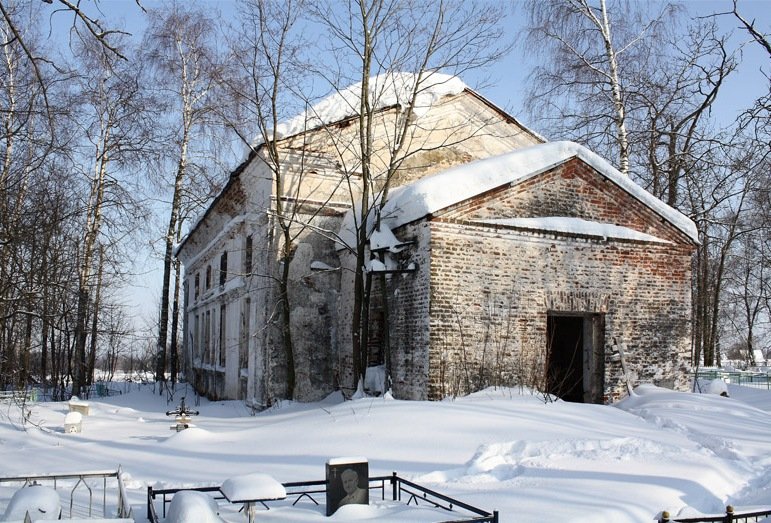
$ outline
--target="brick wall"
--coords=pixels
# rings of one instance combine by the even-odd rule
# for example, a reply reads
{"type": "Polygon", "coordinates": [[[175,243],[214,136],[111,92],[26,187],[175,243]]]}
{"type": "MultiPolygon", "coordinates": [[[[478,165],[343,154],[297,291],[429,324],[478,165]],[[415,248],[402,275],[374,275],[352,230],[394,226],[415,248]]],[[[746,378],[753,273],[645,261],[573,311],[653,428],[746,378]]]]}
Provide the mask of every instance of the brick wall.
{"type": "Polygon", "coordinates": [[[653,383],[682,390],[687,386],[690,322],[690,262],[693,247],[681,232],[578,160],[574,160],[517,186],[490,193],[428,220],[398,230],[399,237],[413,235],[415,230],[423,231],[415,253],[430,270],[396,286],[403,303],[393,302],[404,311],[398,318],[393,312],[392,340],[397,359],[406,360],[415,350],[428,350],[428,369],[394,372],[404,384],[399,396],[416,397],[421,383],[417,371],[428,377],[426,396],[432,399],[476,390],[491,385],[544,385],[547,338],[547,311],[604,314],[604,396],[608,402],[627,394],[616,346],[624,346],[632,384],[653,383]],[[536,216],[569,216],[626,226],[668,240],[671,244],[584,237],[576,235],[542,233],[473,223],[480,218],[527,217],[536,216]],[[430,318],[427,326],[429,341],[414,333],[424,288],[430,289],[430,318]]]}

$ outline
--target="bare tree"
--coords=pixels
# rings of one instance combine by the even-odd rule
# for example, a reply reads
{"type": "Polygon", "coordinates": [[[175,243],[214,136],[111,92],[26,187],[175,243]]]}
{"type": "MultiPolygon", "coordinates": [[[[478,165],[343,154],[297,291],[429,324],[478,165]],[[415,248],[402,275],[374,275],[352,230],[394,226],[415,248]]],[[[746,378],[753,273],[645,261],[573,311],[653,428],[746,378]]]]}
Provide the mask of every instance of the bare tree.
{"type": "MultiPolygon", "coordinates": [[[[278,247],[278,275],[274,276],[268,271],[257,276],[276,281],[278,287],[276,300],[280,311],[278,315],[286,372],[284,397],[291,399],[295,396],[296,374],[296,358],[292,327],[292,308],[290,288],[290,274],[298,237],[305,234],[307,222],[313,219],[314,212],[301,217],[303,196],[304,148],[300,148],[300,162],[293,161],[292,172],[288,173],[289,157],[298,155],[295,151],[288,151],[282,142],[281,122],[289,117],[293,100],[298,101],[299,84],[305,70],[300,63],[300,56],[306,43],[296,29],[299,17],[305,10],[304,0],[291,0],[282,4],[263,0],[243,0],[240,5],[240,27],[233,45],[233,62],[238,66],[225,81],[232,99],[238,104],[239,112],[229,118],[229,123],[253,156],[264,163],[271,175],[275,197],[269,203],[269,212],[274,218],[280,240],[278,247]]],[[[323,208],[323,203],[317,207],[317,212],[323,208]]]]}
{"type": "Polygon", "coordinates": [[[742,24],[745,29],[757,43],[764,48],[771,59],[771,44],[769,41],[769,36],[763,33],[757,28],[755,26],[755,20],[749,21],[738,11],[738,0],[733,0],[733,10],[729,14],[733,14],[742,24]]]}
{"type": "Polygon", "coordinates": [[[4,5],[4,18],[0,18],[0,122],[0,260],[0,340],[0,385],[26,386],[34,371],[30,357],[38,341],[41,313],[50,303],[47,286],[49,278],[58,271],[50,266],[46,272],[37,262],[41,257],[45,259],[49,247],[62,234],[71,209],[65,202],[72,197],[68,192],[72,178],[66,170],[55,179],[51,173],[67,133],[58,133],[66,121],[63,99],[48,106],[43,95],[46,91],[63,97],[61,75],[44,62],[36,65],[30,62],[15,32],[23,29],[26,49],[42,57],[46,52],[42,40],[34,27],[26,27],[17,22],[27,19],[21,15],[31,7],[25,3],[4,5]],[[62,116],[56,121],[46,117],[47,108],[62,116]]]}
{"type": "MultiPolygon", "coordinates": [[[[166,380],[170,303],[172,299],[178,311],[179,278],[175,277],[175,289],[171,289],[172,273],[176,267],[173,263],[173,245],[179,241],[182,223],[189,212],[191,203],[196,201],[189,192],[191,172],[195,172],[191,160],[191,144],[215,112],[214,105],[218,102],[212,97],[217,65],[216,51],[212,36],[215,25],[211,16],[200,9],[185,7],[175,3],[167,9],[150,11],[150,22],[143,46],[146,51],[144,58],[152,65],[155,81],[169,104],[167,111],[170,127],[169,136],[164,139],[168,149],[174,149],[175,164],[171,178],[173,186],[167,227],[164,235],[163,278],[159,316],[156,369],[156,381],[166,380]]],[[[177,337],[177,315],[172,318],[174,326],[171,330],[172,369],[172,381],[176,381],[177,337]]]]}
{"type": "Polygon", "coordinates": [[[621,1],[609,7],[604,0],[561,0],[553,2],[541,2],[534,0],[526,3],[530,26],[528,33],[526,51],[535,53],[542,60],[529,77],[533,88],[527,103],[532,114],[547,118],[553,134],[565,133],[572,138],[618,157],[619,171],[629,174],[631,154],[628,125],[630,106],[633,102],[629,98],[629,63],[639,56],[661,32],[661,21],[673,15],[674,8],[668,4],[659,12],[650,13],[647,5],[621,1]]]}
{"type": "MultiPolygon", "coordinates": [[[[379,210],[385,202],[391,184],[406,159],[420,151],[421,145],[411,142],[417,100],[422,93],[448,80],[435,72],[458,74],[488,66],[507,49],[501,23],[505,18],[503,9],[495,6],[464,2],[432,2],[424,5],[405,1],[359,0],[349,2],[346,9],[318,8],[314,14],[330,35],[330,45],[337,59],[336,70],[352,70],[355,83],[351,112],[355,115],[356,135],[354,143],[343,141],[335,145],[347,179],[353,211],[353,229],[355,240],[349,247],[353,256],[353,309],[350,326],[352,347],[353,387],[357,388],[363,379],[367,364],[367,335],[369,307],[369,280],[365,273],[369,235],[373,227],[379,227],[379,210]],[[385,142],[379,127],[385,93],[392,93],[394,88],[401,91],[396,113],[387,125],[385,142]]],[[[349,82],[329,72],[332,68],[322,74],[339,93],[349,82]]]]}
{"type": "MultiPolygon", "coordinates": [[[[737,51],[730,49],[728,36],[721,33],[712,17],[688,19],[676,5],[667,2],[655,13],[647,4],[616,2],[593,7],[605,16],[614,30],[615,57],[628,140],[627,155],[630,175],[660,199],[691,217],[696,222],[701,243],[696,248],[693,289],[694,324],[692,360],[710,365],[719,360],[724,282],[737,239],[746,233],[745,216],[757,187],[756,154],[766,156],[762,149],[747,145],[748,139],[740,134],[743,126],[719,128],[712,110],[725,82],[738,66],[737,51]]],[[[618,121],[618,111],[607,100],[613,98],[613,83],[609,79],[608,53],[601,50],[596,22],[588,29],[580,15],[590,4],[586,1],[566,0],[543,5],[530,3],[531,28],[529,45],[540,47],[546,60],[532,76],[533,88],[529,107],[542,110],[555,131],[584,142],[603,153],[615,149],[620,135],[606,124],[611,119],[618,121]]]]}
{"type": "Polygon", "coordinates": [[[635,68],[645,71],[637,75],[637,85],[628,87],[637,108],[632,116],[634,142],[645,145],[634,151],[635,174],[653,194],[675,208],[683,208],[680,191],[685,177],[695,176],[694,167],[704,168],[704,160],[709,149],[718,148],[726,141],[732,139],[730,135],[720,136],[710,127],[711,109],[726,78],[736,70],[737,60],[727,48],[726,37],[719,35],[714,21],[697,20],[684,31],[659,41],[663,46],[651,53],[651,61],[640,64],[635,68]]]}
{"type": "MultiPolygon", "coordinates": [[[[73,15],[69,30],[77,36],[76,40],[91,38],[96,42],[108,61],[112,58],[127,59],[121,49],[120,38],[128,33],[120,30],[107,28],[100,19],[90,14],[80,1],[74,2],[67,0],[57,0],[54,7],[54,0],[42,0],[45,4],[50,4],[53,9],[49,16],[53,16],[58,13],[73,15]]],[[[53,117],[48,92],[48,81],[43,70],[46,65],[52,65],[58,69],[54,62],[50,57],[38,53],[30,40],[26,28],[21,25],[16,17],[16,12],[30,9],[31,4],[29,0],[16,1],[12,0],[1,0],[0,5],[0,14],[8,31],[15,45],[19,47],[32,69],[50,119],[53,117]]],[[[139,0],[135,0],[138,8],[143,9],[139,0]]],[[[98,10],[97,0],[94,4],[94,9],[98,10]]]]}
{"type": "Polygon", "coordinates": [[[120,209],[127,200],[117,195],[120,185],[116,172],[121,166],[129,165],[130,159],[142,151],[149,139],[150,120],[135,68],[105,62],[106,56],[89,41],[85,41],[81,52],[84,68],[88,73],[82,84],[82,95],[84,102],[83,120],[86,124],[84,131],[88,144],[85,149],[90,151],[91,160],[84,173],[88,179],[88,195],[83,205],[84,220],[79,259],[79,272],[77,316],[75,328],[75,342],[73,392],[77,393],[90,382],[89,367],[86,357],[86,344],[89,329],[88,322],[89,314],[99,314],[94,306],[96,283],[93,278],[100,273],[104,259],[99,253],[104,243],[103,230],[107,211],[120,209]]]}

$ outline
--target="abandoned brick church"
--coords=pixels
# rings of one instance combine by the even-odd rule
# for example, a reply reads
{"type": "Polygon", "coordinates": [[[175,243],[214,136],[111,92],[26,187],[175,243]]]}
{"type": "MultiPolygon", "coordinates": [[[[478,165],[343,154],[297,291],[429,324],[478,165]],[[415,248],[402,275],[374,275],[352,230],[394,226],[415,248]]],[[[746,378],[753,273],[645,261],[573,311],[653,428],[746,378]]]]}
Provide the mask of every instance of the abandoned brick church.
{"type": "MultiPolygon", "coordinates": [[[[568,142],[547,142],[454,78],[436,74],[411,118],[407,152],[382,208],[379,229],[369,231],[372,260],[366,267],[373,281],[369,336],[370,390],[381,391],[387,385],[396,399],[438,399],[495,385],[528,387],[572,401],[607,403],[626,396],[630,388],[646,382],[680,390],[687,386],[690,347],[691,257],[697,242],[695,226],[686,216],[660,202],[587,148],[568,142]]],[[[351,382],[351,269],[356,260],[345,247],[353,192],[357,192],[357,128],[350,98],[359,87],[355,86],[319,104],[314,120],[305,115],[285,124],[279,145],[292,193],[277,195],[263,145],[256,148],[231,174],[227,183],[180,245],[176,254],[185,266],[185,361],[187,377],[200,392],[214,398],[240,398],[261,409],[282,396],[287,375],[276,302],[280,241],[272,208],[277,197],[292,207],[297,222],[308,226],[297,229],[289,286],[296,377],[295,399],[314,401],[351,382]]],[[[376,156],[391,143],[389,123],[400,117],[399,89],[387,84],[376,114],[376,156]]],[[[411,81],[411,75],[390,75],[373,79],[394,84],[411,81]]]]}

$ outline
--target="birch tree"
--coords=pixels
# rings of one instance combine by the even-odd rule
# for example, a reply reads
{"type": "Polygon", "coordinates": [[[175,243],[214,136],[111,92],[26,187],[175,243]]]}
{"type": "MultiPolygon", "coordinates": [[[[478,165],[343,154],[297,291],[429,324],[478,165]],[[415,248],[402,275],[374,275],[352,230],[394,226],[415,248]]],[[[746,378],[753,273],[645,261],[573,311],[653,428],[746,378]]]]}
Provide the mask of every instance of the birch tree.
{"type": "MultiPolygon", "coordinates": [[[[155,377],[157,381],[166,381],[170,302],[178,311],[179,278],[175,276],[172,289],[172,273],[179,268],[173,262],[173,246],[179,241],[183,221],[195,199],[189,192],[191,171],[196,167],[191,164],[191,148],[194,141],[201,138],[199,132],[206,126],[213,113],[213,93],[217,62],[213,36],[215,26],[211,16],[200,10],[174,3],[169,9],[150,11],[150,20],[143,44],[145,51],[144,59],[152,65],[153,79],[168,104],[166,116],[170,130],[164,141],[174,160],[170,180],[173,187],[166,230],[163,239],[163,277],[159,315],[155,377]]],[[[176,380],[177,340],[177,315],[174,314],[171,345],[173,366],[172,381],[176,380]]]]}
{"type": "Polygon", "coordinates": [[[95,307],[96,279],[101,272],[104,259],[99,254],[105,243],[104,229],[108,213],[119,211],[128,203],[125,192],[118,194],[120,182],[117,172],[123,166],[131,166],[130,159],[142,151],[149,140],[150,120],[136,70],[126,64],[108,63],[106,55],[95,49],[92,42],[86,40],[80,53],[87,76],[83,79],[81,95],[84,102],[81,116],[85,125],[83,131],[86,138],[84,154],[91,161],[85,161],[83,174],[87,179],[87,196],[83,203],[83,219],[79,258],[74,360],[73,393],[77,393],[90,382],[86,345],[89,333],[89,316],[100,313],[95,307]]]}
{"type": "Polygon", "coordinates": [[[531,113],[545,115],[552,134],[565,132],[575,140],[593,145],[600,144],[617,158],[619,170],[628,175],[630,166],[630,150],[627,121],[629,103],[623,70],[628,55],[635,55],[646,42],[655,36],[661,19],[670,14],[671,9],[666,9],[650,18],[646,18],[647,12],[632,3],[618,2],[613,10],[602,0],[561,0],[553,2],[541,2],[533,0],[525,3],[530,27],[527,35],[526,50],[540,59],[530,76],[532,92],[527,101],[531,113]]]}
{"type": "Polygon", "coordinates": [[[33,7],[25,2],[4,4],[0,27],[0,145],[0,283],[0,386],[24,387],[31,375],[30,354],[37,339],[41,305],[46,298],[44,285],[48,278],[37,262],[40,256],[44,256],[49,239],[60,230],[58,222],[61,218],[51,203],[56,200],[54,195],[68,186],[70,178],[65,170],[55,186],[49,172],[58,147],[62,145],[61,134],[55,130],[63,130],[66,113],[62,110],[63,104],[47,104],[45,92],[61,94],[60,74],[43,59],[47,52],[37,29],[24,23],[33,7]],[[46,117],[49,110],[57,112],[63,117],[56,121],[46,117]],[[36,64],[29,59],[30,54],[41,61],[36,64]]]}

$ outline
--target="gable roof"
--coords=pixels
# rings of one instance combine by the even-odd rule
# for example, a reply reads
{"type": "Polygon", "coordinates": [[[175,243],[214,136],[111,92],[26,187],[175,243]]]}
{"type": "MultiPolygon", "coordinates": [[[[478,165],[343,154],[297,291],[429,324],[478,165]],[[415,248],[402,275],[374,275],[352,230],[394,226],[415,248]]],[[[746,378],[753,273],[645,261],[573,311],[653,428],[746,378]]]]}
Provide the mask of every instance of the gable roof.
{"type": "MultiPolygon", "coordinates": [[[[326,97],[302,113],[277,125],[276,134],[281,139],[330,126],[357,116],[360,109],[361,81],[326,97]]],[[[537,140],[546,141],[543,137],[527,127],[478,93],[467,87],[461,79],[455,76],[427,70],[420,78],[421,86],[415,100],[413,111],[416,117],[424,115],[443,97],[467,93],[479,100],[499,115],[508,123],[514,124],[537,140]]],[[[401,107],[409,103],[414,84],[418,79],[418,74],[402,72],[390,72],[369,78],[369,87],[374,103],[372,109],[375,113],[395,107],[401,107]]],[[[174,249],[174,255],[178,256],[192,235],[250,163],[258,156],[257,151],[264,146],[262,135],[258,135],[247,149],[242,159],[230,175],[224,186],[211,200],[204,211],[192,223],[188,232],[174,249]]]]}
{"type": "MultiPolygon", "coordinates": [[[[371,110],[375,112],[393,106],[406,106],[411,101],[412,93],[416,82],[420,82],[412,111],[417,118],[421,117],[443,96],[460,94],[467,88],[464,82],[458,77],[431,71],[427,71],[420,75],[404,72],[389,72],[368,78],[368,85],[372,106],[371,110]]],[[[278,124],[276,130],[279,137],[284,138],[344,120],[359,114],[361,99],[362,81],[335,92],[324,98],[301,114],[278,124]]],[[[258,137],[259,142],[263,137],[258,137]]]]}
{"type": "Polygon", "coordinates": [[[510,183],[517,183],[553,168],[574,157],[579,158],[670,223],[697,244],[698,234],[694,221],[652,195],[616,169],[608,162],[588,149],[574,142],[560,141],[532,146],[494,157],[464,164],[418,180],[408,185],[392,189],[381,214],[384,223],[392,229],[419,219],[483,193],[510,183]]]}

